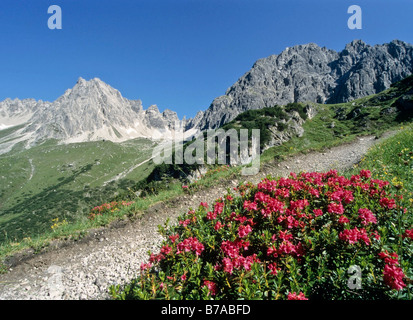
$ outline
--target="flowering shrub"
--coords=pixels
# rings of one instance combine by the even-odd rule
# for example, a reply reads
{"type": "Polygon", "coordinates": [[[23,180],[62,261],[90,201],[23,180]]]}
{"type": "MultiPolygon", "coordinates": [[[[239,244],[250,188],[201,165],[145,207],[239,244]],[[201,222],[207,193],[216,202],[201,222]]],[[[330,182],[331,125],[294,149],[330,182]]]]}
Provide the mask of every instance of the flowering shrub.
{"type": "Polygon", "coordinates": [[[105,203],[99,206],[94,207],[91,211],[89,215],[89,219],[92,220],[96,218],[97,216],[101,216],[105,214],[109,214],[119,210],[122,207],[129,206],[134,203],[133,201],[127,202],[128,201],[115,202],[117,201],[113,201],[109,203],[105,203]]]}
{"type": "Polygon", "coordinates": [[[405,208],[402,197],[392,193],[389,182],[371,178],[370,172],[366,169],[348,179],[332,170],[326,173],[291,173],[289,177],[276,179],[267,177],[256,185],[248,183],[235,188],[239,195],[231,194],[218,199],[210,206],[203,201],[195,211],[191,209],[180,217],[177,225],[160,227],[160,232],[166,237],[158,254],[151,253],[148,263],[142,264],[140,276],[123,289],[111,287],[113,298],[136,299],[286,299],[293,300],[316,299],[368,299],[411,298],[412,255],[412,221],[410,209],[405,208]],[[349,285],[351,266],[358,266],[361,271],[360,279],[361,285],[355,289],[349,285]]]}
{"type": "Polygon", "coordinates": [[[209,170],[205,173],[204,177],[207,177],[212,176],[217,173],[222,172],[228,171],[229,167],[230,169],[229,165],[221,165],[209,170]]]}
{"type": "Polygon", "coordinates": [[[52,218],[53,225],[51,227],[52,230],[55,231],[64,226],[68,224],[68,222],[64,219],[61,221],[59,221],[59,218],[54,218],[53,220],[52,218]]]}

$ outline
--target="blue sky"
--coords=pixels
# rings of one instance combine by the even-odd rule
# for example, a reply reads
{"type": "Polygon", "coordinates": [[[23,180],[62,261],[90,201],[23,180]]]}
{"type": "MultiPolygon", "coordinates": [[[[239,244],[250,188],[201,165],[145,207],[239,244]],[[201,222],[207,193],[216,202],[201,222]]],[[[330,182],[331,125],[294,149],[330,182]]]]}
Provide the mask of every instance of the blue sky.
{"type": "Polygon", "coordinates": [[[413,44],[413,0],[326,0],[322,1],[298,0],[279,1],[275,0],[58,0],[0,0],[0,100],[7,98],[31,98],[53,101],[74,85],[80,76],[88,80],[97,77],[120,91],[124,97],[131,99],[142,99],[144,109],[155,103],[161,111],[167,108],[176,111],[179,117],[193,117],[197,111],[207,109],[214,98],[222,94],[260,58],[279,53],[287,47],[312,42],[340,52],[352,39],[361,39],[370,45],[386,43],[396,38],[413,44]],[[353,4],[359,5],[362,10],[362,30],[350,30],[347,26],[348,15],[347,8],[353,4]],[[47,10],[50,5],[59,5],[62,10],[62,30],[50,30],[47,26],[48,15],[47,10]]]}

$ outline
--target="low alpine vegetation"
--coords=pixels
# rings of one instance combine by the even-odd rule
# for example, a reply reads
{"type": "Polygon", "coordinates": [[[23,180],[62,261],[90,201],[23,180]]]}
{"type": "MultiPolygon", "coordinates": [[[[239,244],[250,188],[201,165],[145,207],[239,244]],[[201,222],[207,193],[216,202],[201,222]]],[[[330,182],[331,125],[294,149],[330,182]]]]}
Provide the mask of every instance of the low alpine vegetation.
{"type": "Polygon", "coordinates": [[[149,252],[149,261],[141,265],[140,276],[125,287],[111,287],[111,294],[116,299],[356,299],[412,299],[411,292],[413,237],[411,211],[409,204],[388,181],[372,178],[370,170],[363,170],[347,178],[333,170],[323,173],[291,173],[288,178],[274,178],[269,176],[256,185],[249,183],[244,184],[211,204],[201,202],[198,208],[191,209],[180,217],[177,224],[160,227],[164,240],[158,253],[149,252]]]}
{"type": "Polygon", "coordinates": [[[99,216],[106,215],[113,213],[116,211],[118,211],[123,207],[127,207],[134,203],[133,201],[124,201],[116,202],[118,201],[113,201],[109,203],[105,203],[99,206],[94,207],[91,211],[88,218],[92,220],[99,216]]]}

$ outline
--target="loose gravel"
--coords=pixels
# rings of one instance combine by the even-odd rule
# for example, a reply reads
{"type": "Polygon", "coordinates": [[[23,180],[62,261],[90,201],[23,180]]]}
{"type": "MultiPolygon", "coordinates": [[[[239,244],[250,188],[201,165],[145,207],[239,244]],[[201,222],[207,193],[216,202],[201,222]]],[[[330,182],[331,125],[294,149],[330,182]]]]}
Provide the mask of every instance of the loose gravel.
{"type": "Polygon", "coordinates": [[[80,240],[65,242],[58,241],[50,246],[45,252],[23,256],[17,256],[12,263],[9,272],[0,276],[0,300],[101,300],[110,299],[108,289],[110,285],[122,285],[128,283],[138,274],[141,263],[147,262],[148,250],[155,251],[159,248],[162,239],[158,232],[158,225],[163,225],[167,217],[171,222],[190,208],[197,208],[201,201],[210,203],[219,197],[224,196],[228,187],[235,187],[241,182],[249,181],[256,183],[269,174],[273,176],[286,176],[291,172],[310,171],[327,171],[331,169],[336,169],[341,172],[359,162],[368,149],[380,140],[373,136],[364,136],[353,142],[329,149],[323,152],[313,152],[292,157],[281,162],[264,166],[256,176],[244,176],[239,180],[232,180],[226,183],[192,195],[186,195],[164,203],[156,204],[149,209],[142,218],[133,221],[127,220],[117,222],[108,227],[91,231],[89,235],[80,240]]]}

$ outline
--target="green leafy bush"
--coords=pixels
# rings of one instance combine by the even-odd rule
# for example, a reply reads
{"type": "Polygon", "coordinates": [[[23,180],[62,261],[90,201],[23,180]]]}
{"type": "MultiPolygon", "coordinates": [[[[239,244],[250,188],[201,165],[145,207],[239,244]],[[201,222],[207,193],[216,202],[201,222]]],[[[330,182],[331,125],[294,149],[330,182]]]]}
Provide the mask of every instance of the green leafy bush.
{"type": "Polygon", "coordinates": [[[290,112],[295,111],[299,113],[300,117],[304,120],[306,120],[308,116],[306,112],[305,107],[303,104],[294,102],[295,103],[289,103],[285,106],[285,110],[288,112],[290,112]]]}
{"type": "Polygon", "coordinates": [[[391,185],[387,181],[372,179],[370,171],[363,170],[347,179],[332,170],[326,173],[293,173],[287,178],[275,179],[269,176],[256,185],[248,183],[235,188],[239,195],[230,194],[216,200],[211,206],[201,202],[198,208],[181,215],[177,224],[160,227],[160,231],[165,238],[158,253],[149,253],[149,261],[141,266],[141,275],[124,288],[112,287],[111,292],[114,299],[396,299],[411,299],[412,255],[412,229],[411,206],[397,194],[391,194],[391,185]]]}
{"type": "Polygon", "coordinates": [[[272,107],[268,107],[260,109],[248,110],[240,114],[232,121],[226,124],[221,128],[224,130],[235,129],[239,135],[239,129],[249,129],[249,138],[252,134],[252,129],[260,129],[260,149],[263,149],[270,140],[271,138],[271,133],[269,128],[276,125],[279,130],[282,131],[286,130],[289,126],[282,122],[283,119],[287,121],[291,118],[284,110],[282,107],[275,105],[277,106],[272,107]]]}
{"type": "Polygon", "coordinates": [[[280,120],[288,120],[288,116],[284,111],[282,107],[275,105],[277,106],[258,109],[248,110],[238,115],[235,119],[235,121],[255,121],[257,118],[262,117],[269,117],[276,118],[280,120]]]}

